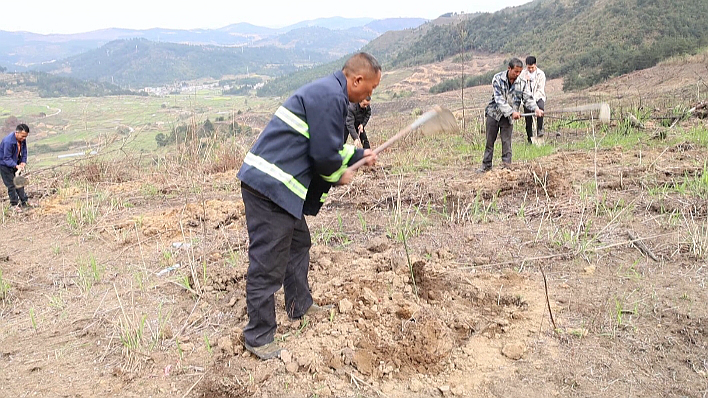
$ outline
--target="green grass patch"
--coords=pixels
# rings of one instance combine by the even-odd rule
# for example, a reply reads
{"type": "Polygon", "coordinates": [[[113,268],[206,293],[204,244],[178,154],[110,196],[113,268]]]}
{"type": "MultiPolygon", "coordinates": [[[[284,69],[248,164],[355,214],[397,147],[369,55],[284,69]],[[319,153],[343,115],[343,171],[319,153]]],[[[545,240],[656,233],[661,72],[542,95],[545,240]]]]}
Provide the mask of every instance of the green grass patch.
{"type": "Polygon", "coordinates": [[[687,132],[688,139],[692,142],[700,146],[704,147],[708,147],[708,128],[701,126],[697,127],[693,127],[691,130],[687,132]]]}
{"type": "MultiPolygon", "coordinates": [[[[517,143],[512,143],[512,148],[513,160],[520,161],[527,161],[547,156],[555,152],[555,148],[553,146],[545,144],[541,145],[536,145],[524,143],[525,144],[517,143]]],[[[498,144],[498,148],[495,147],[495,153],[502,153],[496,151],[501,151],[501,144],[498,144]]]]}

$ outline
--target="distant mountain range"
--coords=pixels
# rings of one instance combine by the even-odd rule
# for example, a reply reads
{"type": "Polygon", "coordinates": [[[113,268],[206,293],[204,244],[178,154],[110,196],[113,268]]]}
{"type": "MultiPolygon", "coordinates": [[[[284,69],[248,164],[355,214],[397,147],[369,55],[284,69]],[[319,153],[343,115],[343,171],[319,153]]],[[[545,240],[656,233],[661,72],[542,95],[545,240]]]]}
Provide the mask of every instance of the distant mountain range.
{"type": "Polygon", "coordinates": [[[164,42],[197,45],[228,46],[276,47],[317,52],[333,59],[357,50],[373,39],[390,30],[414,28],[426,22],[423,18],[397,18],[376,20],[369,18],[354,18],[332,17],[299,22],[283,28],[276,29],[258,26],[247,23],[239,23],[216,29],[179,30],[156,28],[144,30],[135,30],[114,28],[76,34],[57,34],[45,35],[27,32],[14,32],[0,31],[0,66],[4,66],[10,71],[24,71],[38,65],[54,62],[96,49],[114,40],[139,38],[157,42],[164,42]]]}
{"type": "Polygon", "coordinates": [[[295,71],[301,67],[310,67],[331,60],[331,56],[323,53],[270,46],[254,47],[250,46],[234,47],[203,45],[193,45],[151,41],[143,38],[115,40],[95,49],[55,62],[34,66],[33,70],[44,72],[60,77],[66,77],[89,81],[112,83],[124,88],[139,89],[149,86],[171,85],[186,81],[209,77],[215,79],[220,79],[226,75],[243,75],[252,74],[270,76],[281,76],[295,71]]]}

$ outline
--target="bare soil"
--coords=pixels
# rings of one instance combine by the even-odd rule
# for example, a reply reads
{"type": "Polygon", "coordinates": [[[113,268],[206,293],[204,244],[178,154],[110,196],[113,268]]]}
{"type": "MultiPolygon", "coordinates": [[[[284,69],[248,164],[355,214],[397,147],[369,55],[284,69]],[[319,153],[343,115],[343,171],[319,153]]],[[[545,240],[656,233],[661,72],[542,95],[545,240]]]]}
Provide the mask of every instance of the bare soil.
{"type": "MultiPolygon", "coordinates": [[[[477,175],[479,155],[450,158],[456,146],[442,137],[424,137],[402,143],[395,154],[382,155],[377,167],[361,172],[352,185],[334,189],[320,215],[308,219],[313,240],[310,277],[315,302],[336,306],[330,313],[293,321],[284,313],[282,292],[277,293],[278,339],[286,349],[280,359],[261,361],[243,350],[241,328],[246,324],[245,289],[248,239],[235,169],[222,173],[201,173],[194,167],[168,167],[140,174],[121,161],[107,169],[76,169],[72,174],[36,180],[27,189],[39,207],[23,214],[4,214],[0,261],[2,280],[10,286],[0,305],[0,396],[83,397],[294,397],[569,396],[704,397],[708,392],[708,312],[705,305],[708,249],[708,202],[704,196],[681,192],[681,185],[704,177],[708,148],[691,142],[588,150],[556,150],[554,154],[477,175]],[[420,163],[426,155],[429,166],[402,172],[411,158],[420,163]]],[[[374,128],[396,130],[412,109],[439,102],[455,109],[459,92],[433,96],[422,93],[380,104],[372,120],[374,128]]],[[[629,76],[605,84],[603,93],[560,94],[561,81],[551,81],[550,90],[560,104],[601,97],[623,105],[640,99],[607,94],[626,89],[629,76]]],[[[705,66],[699,61],[675,67],[664,65],[637,75],[633,85],[657,76],[705,66]]],[[[430,65],[394,84],[417,87],[446,65],[430,65]]],[[[588,131],[567,127],[560,138],[548,137],[549,143],[583,141],[588,131]]],[[[489,87],[466,90],[465,100],[483,109],[489,87]]],[[[708,128],[706,120],[691,118],[678,122],[674,129],[708,128]]],[[[657,125],[646,130],[647,141],[662,131],[671,137],[672,131],[657,125]]],[[[665,88],[665,93],[680,90],[684,83],[665,88]]],[[[374,147],[386,138],[373,135],[374,147]]]]}

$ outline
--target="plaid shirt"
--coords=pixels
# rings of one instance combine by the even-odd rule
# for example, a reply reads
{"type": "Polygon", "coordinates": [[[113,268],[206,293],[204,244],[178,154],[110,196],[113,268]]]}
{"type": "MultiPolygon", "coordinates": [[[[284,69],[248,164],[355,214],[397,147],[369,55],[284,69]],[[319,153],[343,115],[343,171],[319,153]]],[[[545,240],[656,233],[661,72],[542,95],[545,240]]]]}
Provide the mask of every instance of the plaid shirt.
{"type": "Polygon", "coordinates": [[[485,109],[485,114],[493,118],[498,121],[503,117],[510,117],[515,110],[518,110],[523,101],[528,110],[535,111],[537,107],[527,81],[518,77],[510,87],[506,70],[495,74],[492,82],[493,90],[493,94],[492,99],[485,109]]]}

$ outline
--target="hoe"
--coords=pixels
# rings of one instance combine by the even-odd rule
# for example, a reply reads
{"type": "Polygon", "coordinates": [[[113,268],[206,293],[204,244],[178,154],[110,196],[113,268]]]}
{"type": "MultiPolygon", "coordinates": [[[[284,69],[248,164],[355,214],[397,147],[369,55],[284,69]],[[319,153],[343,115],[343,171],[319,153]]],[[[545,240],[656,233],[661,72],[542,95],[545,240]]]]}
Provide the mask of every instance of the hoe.
{"type": "MultiPolygon", "coordinates": [[[[544,115],[559,113],[584,112],[589,111],[594,113],[597,112],[596,120],[603,124],[609,124],[610,120],[611,112],[609,104],[605,103],[594,103],[596,104],[591,104],[559,109],[557,110],[544,111],[544,115]]],[[[535,116],[535,113],[522,113],[521,117],[535,116]]],[[[535,144],[540,137],[533,136],[532,140],[535,144]]]]}
{"type": "MultiPolygon", "coordinates": [[[[448,109],[438,106],[434,106],[433,108],[422,115],[415,121],[382,144],[373,150],[376,155],[387,148],[397,141],[416,129],[420,129],[425,134],[440,132],[454,132],[458,131],[458,127],[457,122],[454,116],[448,109]]],[[[365,159],[362,159],[348,168],[350,170],[357,170],[365,163],[365,159]]]]}

